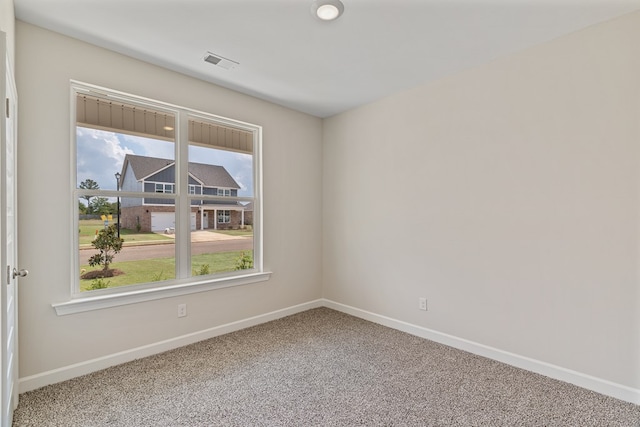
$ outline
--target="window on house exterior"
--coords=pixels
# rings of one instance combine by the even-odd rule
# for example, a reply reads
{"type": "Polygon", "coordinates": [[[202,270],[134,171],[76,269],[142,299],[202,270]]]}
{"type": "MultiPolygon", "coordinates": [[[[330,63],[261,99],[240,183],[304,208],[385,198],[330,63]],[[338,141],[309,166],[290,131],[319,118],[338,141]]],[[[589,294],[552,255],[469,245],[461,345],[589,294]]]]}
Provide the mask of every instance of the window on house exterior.
{"type": "Polygon", "coordinates": [[[220,210],[222,211],[218,211],[218,223],[224,224],[229,223],[230,223],[230,211],[228,210],[220,210]]]}
{"type": "Polygon", "coordinates": [[[155,192],[158,193],[167,193],[169,194],[174,193],[174,184],[162,183],[155,183],[155,192]]]}
{"type": "Polygon", "coordinates": [[[76,167],[72,191],[75,211],[72,227],[79,230],[73,267],[77,273],[71,294],[76,296],[120,294],[129,290],[158,289],[169,285],[220,286],[268,279],[268,273],[262,274],[261,227],[259,211],[260,161],[261,128],[257,126],[154,101],[74,82],[72,88],[76,122],[73,130],[76,167]],[[220,233],[227,234],[223,241],[215,236],[220,233]],[[210,245],[214,241],[227,242],[222,245],[210,245]],[[225,224],[225,230],[219,230],[217,224],[225,224]],[[256,280],[243,279],[255,275],[256,280]],[[185,159],[176,165],[176,158],[185,159]]]}

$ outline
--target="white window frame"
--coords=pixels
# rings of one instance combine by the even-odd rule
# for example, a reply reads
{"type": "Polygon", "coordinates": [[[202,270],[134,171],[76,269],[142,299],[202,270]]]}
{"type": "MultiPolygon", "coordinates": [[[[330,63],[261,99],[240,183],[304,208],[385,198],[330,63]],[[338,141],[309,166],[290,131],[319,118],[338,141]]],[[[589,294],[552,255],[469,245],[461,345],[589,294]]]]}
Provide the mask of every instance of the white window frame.
{"type": "Polygon", "coordinates": [[[223,197],[230,197],[231,195],[231,191],[230,189],[226,189],[218,188],[217,191],[217,195],[223,197]]]}
{"type": "Polygon", "coordinates": [[[152,183],[155,185],[154,189],[156,194],[174,194],[175,186],[173,183],[166,183],[160,182],[146,181],[152,183]],[[160,186],[162,191],[158,191],[159,186],[160,186]]]}
{"type": "MultiPolygon", "coordinates": [[[[71,257],[73,276],[68,299],[52,304],[58,315],[65,315],[200,292],[269,280],[271,273],[263,269],[262,194],[262,126],[226,118],[212,114],[145,98],[77,81],[71,81],[70,99],[71,157],[71,198],[72,216],[71,231],[73,246],[72,253],[77,254],[79,242],[78,233],[78,198],[93,191],[77,189],[76,128],[76,101],[78,93],[108,98],[134,105],[144,106],[176,114],[176,173],[175,194],[152,193],[157,197],[173,199],[176,205],[176,279],[165,281],[83,292],[79,291],[79,263],[77,255],[71,257]],[[188,127],[190,118],[202,118],[215,123],[251,132],[253,136],[253,198],[234,197],[239,201],[251,201],[254,205],[253,231],[254,237],[254,269],[207,276],[191,276],[190,253],[190,220],[191,202],[194,197],[203,198],[204,194],[189,194],[188,173],[188,127]]],[[[107,190],[94,190],[102,197],[149,197],[151,193],[107,190]]]]}
{"type": "Polygon", "coordinates": [[[202,193],[202,185],[189,184],[189,194],[192,195],[201,195],[202,193]],[[199,188],[199,193],[198,191],[199,188]]]}

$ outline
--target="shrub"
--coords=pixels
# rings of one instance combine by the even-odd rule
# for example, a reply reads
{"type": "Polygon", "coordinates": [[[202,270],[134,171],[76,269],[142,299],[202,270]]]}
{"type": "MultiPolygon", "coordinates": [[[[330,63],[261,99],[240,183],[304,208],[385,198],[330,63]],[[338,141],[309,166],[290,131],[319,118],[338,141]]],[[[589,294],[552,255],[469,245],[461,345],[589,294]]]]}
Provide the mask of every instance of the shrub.
{"type": "Polygon", "coordinates": [[[110,264],[113,260],[114,256],[122,250],[123,239],[117,236],[117,231],[116,226],[113,224],[99,231],[96,237],[92,242],[93,247],[99,250],[99,252],[90,257],[88,262],[91,267],[102,265],[104,271],[108,270],[110,264]]]}
{"type": "Polygon", "coordinates": [[[105,281],[105,280],[101,278],[97,278],[92,281],[90,287],[89,285],[89,290],[93,290],[104,289],[109,287],[110,281],[105,281]]]}
{"type": "Polygon", "coordinates": [[[162,270],[152,276],[152,281],[161,281],[165,280],[164,271],[162,270]]]}
{"type": "Polygon", "coordinates": [[[210,265],[208,264],[202,264],[199,269],[198,271],[194,270],[193,273],[194,276],[201,275],[209,275],[210,273],[210,265]]]}
{"type": "Polygon", "coordinates": [[[253,259],[251,254],[243,252],[241,252],[241,256],[237,259],[236,264],[235,270],[238,270],[249,269],[253,268],[253,259]]]}

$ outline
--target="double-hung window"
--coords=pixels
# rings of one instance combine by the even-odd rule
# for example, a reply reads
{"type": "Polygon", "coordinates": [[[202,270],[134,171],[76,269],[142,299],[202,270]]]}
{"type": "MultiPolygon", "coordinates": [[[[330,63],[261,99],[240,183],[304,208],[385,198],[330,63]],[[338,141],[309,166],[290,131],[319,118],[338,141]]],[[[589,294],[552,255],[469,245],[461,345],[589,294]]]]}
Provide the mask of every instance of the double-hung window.
{"type": "Polygon", "coordinates": [[[268,274],[262,271],[261,174],[261,127],[203,112],[72,81],[71,90],[74,175],[72,181],[73,207],[72,229],[77,231],[73,267],[76,272],[71,297],[107,296],[142,290],[146,294],[168,289],[211,288],[268,279],[268,274]],[[247,256],[253,257],[253,266],[249,271],[242,268],[248,264],[240,261],[247,256]],[[226,223],[225,230],[219,230],[214,221],[226,223]],[[229,233],[221,241],[220,233],[229,233]]]}
{"type": "Polygon", "coordinates": [[[155,192],[158,193],[174,193],[174,184],[160,183],[156,183],[155,186],[155,192]]]}

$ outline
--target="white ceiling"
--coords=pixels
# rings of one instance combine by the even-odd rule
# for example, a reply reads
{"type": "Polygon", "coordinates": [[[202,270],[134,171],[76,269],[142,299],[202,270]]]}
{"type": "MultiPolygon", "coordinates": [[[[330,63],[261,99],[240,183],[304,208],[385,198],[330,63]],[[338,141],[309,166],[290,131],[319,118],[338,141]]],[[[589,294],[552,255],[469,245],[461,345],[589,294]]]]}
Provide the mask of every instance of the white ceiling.
{"type": "Polygon", "coordinates": [[[322,22],[310,14],[311,0],[14,0],[17,19],[49,29],[207,81],[320,117],[327,117],[399,91],[458,72],[614,17],[640,9],[640,0],[343,0],[345,11],[341,18],[333,22],[322,22]],[[203,62],[207,50],[240,63],[235,69],[228,70],[203,62]]]}

